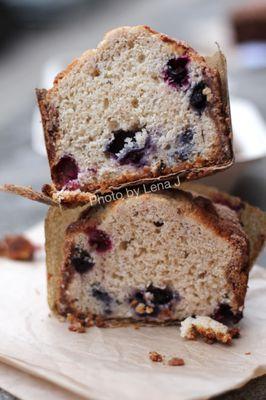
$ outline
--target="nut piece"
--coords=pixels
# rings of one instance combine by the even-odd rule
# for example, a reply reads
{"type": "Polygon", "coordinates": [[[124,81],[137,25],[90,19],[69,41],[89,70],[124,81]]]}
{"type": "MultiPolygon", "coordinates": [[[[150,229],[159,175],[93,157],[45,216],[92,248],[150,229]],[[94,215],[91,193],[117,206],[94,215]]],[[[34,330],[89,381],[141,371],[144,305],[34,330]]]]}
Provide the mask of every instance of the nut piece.
{"type": "Polygon", "coordinates": [[[21,235],[6,235],[3,240],[0,241],[0,256],[15,260],[27,261],[31,261],[33,259],[36,248],[28,239],[21,235]]]}
{"type": "Polygon", "coordinates": [[[143,303],[139,303],[136,307],[135,309],[136,313],[140,314],[144,314],[146,309],[145,305],[143,303]]]}
{"type": "MultiPolygon", "coordinates": [[[[139,314],[152,314],[154,310],[154,308],[150,306],[146,305],[143,303],[139,303],[135,308],[135,312],[139,314]]],[[[132,305],[134,301],[134,299],[132,303],[131,301],[131,305],[132,305]]]]}
{"type": "Polygon", "coordinates": [[[185,365],[184,359],[176,357],[171,358],[168,362],[168,365],[171,366],[181,366],[185,365]]]}
{"type": "Polygon", "coordinates": [[[149,357],[152,362],[162,362],[163,360],[163,356],[157,352],[155,351],[151,352],[149,352],[149,357]]]}

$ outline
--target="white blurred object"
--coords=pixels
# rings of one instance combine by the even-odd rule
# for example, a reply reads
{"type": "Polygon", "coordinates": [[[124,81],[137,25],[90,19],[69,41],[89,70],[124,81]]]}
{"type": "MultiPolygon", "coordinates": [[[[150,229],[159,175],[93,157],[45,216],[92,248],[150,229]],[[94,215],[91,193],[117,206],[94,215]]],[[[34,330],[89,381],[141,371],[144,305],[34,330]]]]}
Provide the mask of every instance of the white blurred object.
{"type": "Polygon", "coordinates": [[[231,104],[231,114],[234,137],[234,144],[236,163],[245,162],[258,159],[266,156],[266,125],[264,120],[255,105],[249,101],[245,100],[245,99],[233,97],[230,102],[231,104]]]}
{"type": "MultiPolygon", "coordinates": [[[[258,110],[252,102],[236,97],[231,97],[231,110],[234,138],[235,164],[229,169],[216,175],[205,178],[200,181],[215,186],[223,190],[228,191],[232,188],[240,174],[252,163],[266,156],[266,124],[258,110]]],[[[42,155],[46,155],[42,126],[40,121],[41,119],[38,107],[36,106],[34,112],[32,122],[32,145],[35,151],[42,155]]],[[[65,63],[58,61],[49,61],[44,67],[41,78],[40,88],[48,88],[52,86],[54,77],[64,68],[65,63]]]]}
{"type": "Polygon", "coordinates": [[[238,44],[236,49],[238,58],[238,62],[241,67],[244,67],[252,69],[265,68],[266,66],[266,42],[246,42],[248,43],[244,43],[238,44]]]}
{"type": "Polygon", "coordinates": [[[235,162],[233,166],[224,171],[200,180],[202,183],[216,187],[229,193],[233,188],[237,180],[241,175],[248,168],[254,163],[266,157],[266,124],[255,105],[249,101],[235,97],[231,97],[230,101],[231,105],[231,113],[233,129],[233,142],[235,157],[235,162]]]}

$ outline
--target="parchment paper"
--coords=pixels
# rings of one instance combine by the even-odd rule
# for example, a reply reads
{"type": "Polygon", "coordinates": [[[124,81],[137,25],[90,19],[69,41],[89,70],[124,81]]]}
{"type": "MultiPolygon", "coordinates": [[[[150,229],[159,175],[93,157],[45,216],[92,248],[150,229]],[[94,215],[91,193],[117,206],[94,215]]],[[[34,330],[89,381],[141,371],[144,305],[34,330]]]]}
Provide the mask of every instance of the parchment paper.
{"type": "Polygon", "coordinates": [[[84,398],[76,395],[73,396],[73,393],[67,391],[58,386],[51,383],[45,380],[41,379],[29,374],[9,365],[0,363],[0,388],[12,394],[17,397],[21,400],[74,400],[73,397],[77,400],[84,400],[84,398]]]}
{"type": "MultiPolygon", "coordinates": [[[[181,339],[177,327],[149,327],[136,330],[129,328],[106,329],[92,328],[84,334],[79,334],[68,331],[67,325],[50,316],[46,301],[45,269],[43,257],[34,263],[21,263],[0,259],[0,361],[53,383],[72,392],[90,399],[126,400],[163,399],[202,399],[241,386],[251,378],[266,373],[266,271],[258,267],[254,268],[251,275],[244,319],[240,324],[242,336],[230,348],[219,344],[209,345],[201,341],[192,342],[181,339]],[[149,351],[157,351],[169,357],[176,356],[184,358],[186,365],[181,367],[169,367],[165,365],[152,363],[148,357],[149,351]]],[[[42,227],[38,226],[30,235],[37,242],[42,241],[42,227]]]]}

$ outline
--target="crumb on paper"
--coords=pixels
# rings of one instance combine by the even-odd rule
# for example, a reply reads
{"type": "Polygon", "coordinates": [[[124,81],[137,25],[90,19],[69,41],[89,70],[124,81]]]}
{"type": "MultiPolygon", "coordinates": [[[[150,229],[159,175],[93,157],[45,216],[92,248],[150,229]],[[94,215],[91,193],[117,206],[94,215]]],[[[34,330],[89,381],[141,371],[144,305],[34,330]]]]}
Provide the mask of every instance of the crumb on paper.
{"type": "Polygon", "coordinates": [[[212,344],[216,341],[229,345],[232,343],[232,339],[240,336],[240,332],[238,328],[234,328],[230,329],[225,325],[209,317],[203,316],[198,316],[196,317],[189,317],[182,321],[180,331],[182,337],[191,340],[195,340],[199,336],[203,337],[208,344],[212,344]]]}
{"type": "Polygon", "coordinates": [[[245,352],[245,355],[251,355],[251,352],[245,352]]]}
{"type": "Polygon", "coordinates": [[[6,235],[0,242],[0,256],[8,258],[13,260],[24,261],[32,261],[34,257],[35,249],[36,251],[36,246],[31,243],[28,239],[21,235],[6,235]]]}
{"type": "Polygon", "coordinates": [[[163,356],[159,353],[155,351],[151,351],[153,352],[149,352],[149,357],[152,362],[162,362],[163,360],[163,356]]]}
{"type": "Polygon", "coordinates": [[[168,365],[171,366],[181,366],[185,365],[185,363],[184,359],[176,357],[172,357],[168,362],[168,365]]]}

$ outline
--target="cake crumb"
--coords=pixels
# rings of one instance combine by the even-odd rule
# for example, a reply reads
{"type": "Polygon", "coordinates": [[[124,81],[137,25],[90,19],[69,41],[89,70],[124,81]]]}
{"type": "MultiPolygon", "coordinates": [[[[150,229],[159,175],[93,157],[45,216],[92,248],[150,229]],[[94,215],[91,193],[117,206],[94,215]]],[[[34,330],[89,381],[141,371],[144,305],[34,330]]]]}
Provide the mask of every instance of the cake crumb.
{"type": "Polygon", "coordinates": [[[76,317],[70,314],[67,315],[67,320],[69,323],[69,328],[68,326],[69,331],[80,333],[84,333],[86,332],[86,328],[82,322],[76,317]]]}
{"type": "Polygon", "coordinates": [[[240,336],[240,332],[239,328],[235,327],[230,329],[229,330],[230,335],[231,333],[232,338],[239,338],[240,336]]]}
{"type": "Polygon", "coordinates": [[[155,351],[151,351],[153,352],[149,352],[149,357],[152,362],[162,362],[163,360],[163,356],[159,353],[155,351]]]}
{"type": "Polygon", "coordinates": [[[184,359],[176,357],[171,358],[168,362],[168,365],[171,366],[181,366],[185,365],[185,363],[184,359]]]}
{"type": "Polygon", "coordinates": [[[189,317],[182,321],[180,331],[181,337],[186,338],[190,340],[195,340],[199,336],[203,337],[206,343],[211,344],[217,341],[218,342],[229,345],[232,343],[232,339],[240,336],[240,332],[238,328],[234,328],[230,329],[225,325],[209,317],[205,316],[197,316],[195,317],[189,317]]]}
{"type": "Polygon", "coordinates": [[[0,242],[0,256],[8,258],[13,260],[24,261],[33,261],[34,255],[36,248],[28,239],[21,235],[6,235],[0,242]]]}

